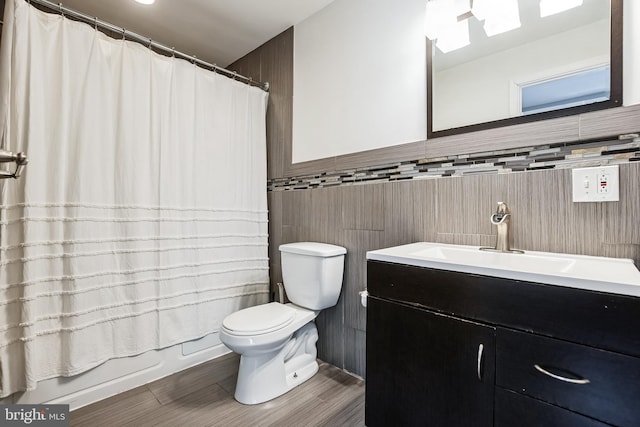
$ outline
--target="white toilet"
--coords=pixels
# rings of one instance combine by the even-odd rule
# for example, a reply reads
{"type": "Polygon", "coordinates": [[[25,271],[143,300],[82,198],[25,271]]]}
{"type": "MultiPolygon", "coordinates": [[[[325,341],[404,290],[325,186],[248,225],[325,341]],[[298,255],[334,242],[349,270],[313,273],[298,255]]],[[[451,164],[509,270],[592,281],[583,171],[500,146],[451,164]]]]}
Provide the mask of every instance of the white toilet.
{"type": "Polygon", "coordinates": [[[302,242],[280,245],[283,282],[290,303],[282,304],[275,302],[244,309],[225,317],[220,333],[220,339],[227,347],[241,356],[235,395],[236,400],[244,404],[258,404],[272,399],[285,393],[313,376],[318,370],[316,344],[318,337],[317,329],[313,321],[322,309],[334,306],[337,302],[341,291],[344,267],[345,248],[323,243],[302,242]]]}

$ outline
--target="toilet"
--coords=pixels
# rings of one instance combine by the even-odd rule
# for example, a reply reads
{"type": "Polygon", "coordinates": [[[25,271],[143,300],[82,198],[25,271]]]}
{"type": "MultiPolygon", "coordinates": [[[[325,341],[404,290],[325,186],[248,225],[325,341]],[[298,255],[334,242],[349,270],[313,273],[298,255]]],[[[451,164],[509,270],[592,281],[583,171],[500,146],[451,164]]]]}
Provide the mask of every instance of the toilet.
{"type": "Polygon", "coordinates": [[[235,399],[244,404],[257,404],[270,400],[283,394],[312,377],[318,370],[316,345],[318,334],[314,320],[322,309],[336,306],[342,285],[346,249],[335,245],[312,242],[300,242],[280,245],[283,282],[290,303],[284,304],[274,302],[244,309],[231,314],[224,319],[220,334],[221,341],[231,350],[241,355],[235,394],[235,399]]]}

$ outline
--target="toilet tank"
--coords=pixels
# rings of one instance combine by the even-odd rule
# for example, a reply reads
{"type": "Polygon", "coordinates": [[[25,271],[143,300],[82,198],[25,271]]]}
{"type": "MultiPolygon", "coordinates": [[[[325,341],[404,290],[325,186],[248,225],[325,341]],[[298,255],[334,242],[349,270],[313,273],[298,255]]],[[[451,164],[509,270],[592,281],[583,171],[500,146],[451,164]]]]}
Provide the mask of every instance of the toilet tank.
{"type": "Polygon", "coordinates": [[[345,248],[330,244],[311,242],[300,242],[280,245],[283,282],[288,299],[296,305],[313,310],[321,310],[336,305],[340,294],[342,284],[344,268],[345,248]]]}

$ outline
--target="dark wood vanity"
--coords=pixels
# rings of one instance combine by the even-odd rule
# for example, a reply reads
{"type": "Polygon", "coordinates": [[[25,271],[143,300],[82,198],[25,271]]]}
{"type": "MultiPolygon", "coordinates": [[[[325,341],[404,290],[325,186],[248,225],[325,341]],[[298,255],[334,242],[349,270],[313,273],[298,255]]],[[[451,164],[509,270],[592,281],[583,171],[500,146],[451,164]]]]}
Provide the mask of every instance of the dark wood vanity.
{"type": "Polygon", "coordinates": [[[550,427],[593,426],[640,426],[640,298],[566,287],[369,260],[367,270],[369,299],[367,313],[366,425],[370,427],[383,426],[448,426],[550,427]]]}

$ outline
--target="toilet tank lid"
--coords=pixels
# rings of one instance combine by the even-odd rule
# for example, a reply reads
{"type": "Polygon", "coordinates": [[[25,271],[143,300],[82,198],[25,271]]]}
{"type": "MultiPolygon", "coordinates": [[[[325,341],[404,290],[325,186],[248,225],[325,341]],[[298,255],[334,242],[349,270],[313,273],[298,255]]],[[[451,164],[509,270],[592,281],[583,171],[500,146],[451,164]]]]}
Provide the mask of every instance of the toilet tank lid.
{"type": "Polygon", "coordinates": [[[321,257],[331,257],[346,254],[346,248],[339,246],[330,244],[314,242],[299,242],[295,243],[281,244],[278,249],[282,252],[321,257]]]}

